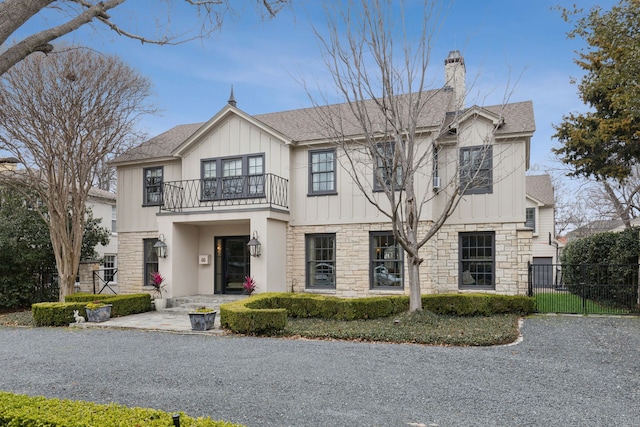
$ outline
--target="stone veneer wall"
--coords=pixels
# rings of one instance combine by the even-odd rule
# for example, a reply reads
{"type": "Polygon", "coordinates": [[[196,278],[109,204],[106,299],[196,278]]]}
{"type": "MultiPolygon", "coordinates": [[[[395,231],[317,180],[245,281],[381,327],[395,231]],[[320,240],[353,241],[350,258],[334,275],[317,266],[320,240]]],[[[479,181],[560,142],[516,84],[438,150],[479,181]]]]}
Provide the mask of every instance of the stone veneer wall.
{"type": "Polygon", "coordinates": [[[152,288],[143,286],[144,280],[144,254],[143,239],[152,238],[157,238],[158,233],[154,231],[150,232],[120,232],[118,235],[118,287],[121,294],[141,293],[145,292],[152,293],[152,288]]]}
{"type": "Polygon", "coordinates": [[[531,259],[532,253],[532,234],[531,230],[517,228],[522,224],[505,223],[494,223],[496,224],[445,225],[437,234],[433,243],[437,248],[437,259],[432,263],[431,273],[436,283],[434,293],[468,292],[484,292],[511,295],[521,295],[526,294],[528,282],[528,263],[531,259]],[[459,232],[481,232],[484,231],[495,231],[495,290],[477,290],[469,289],[459,290],[458,273],[459,232]]]}
{"type": "MultiPolygon", "coordinates": [[[[345,297],[359,297],[380,295],[409,294],[408,276],[405,262],[405,281],[403,290],[371,290],[369,285],[369,231],[391,231],[389,223],[376,224],[348,224],[325,226],[299,226],[289,227],[287,248],[288,254],[287,269],[290,273],[288,291],[328,294],[345,297]],[[305,289],[305,234],[336,233],[336,289],[325,290],[305,289]]],[[[469,292],[458,290],[458,233],[473,231],[494,231],[496,248],[496,289],[487,292],[513,295],[526,293],[528,276],[527,263],[531,258],[532,232],[524,229],[520,230],[517,224],[484,224],[480,225],[445,225],[430,242],[421,249],[421,254],[424,260],[420,267],[421,289],[422,294],[469,292]]]]}
{"type": "MultiPolygon", "coordinates": [[[[79,281],[76,285],[76,290],[79,292],[90,293],[94,293],[94,283],[93,276],[95,271],[99,270],[100,266],[99,262],[95,261],[80,261],[79,267],[78,271],[79,281]]],[[[95,288],[95,292],[99,292],[102,286],[102,282],[96,279],[95,288]]]]}

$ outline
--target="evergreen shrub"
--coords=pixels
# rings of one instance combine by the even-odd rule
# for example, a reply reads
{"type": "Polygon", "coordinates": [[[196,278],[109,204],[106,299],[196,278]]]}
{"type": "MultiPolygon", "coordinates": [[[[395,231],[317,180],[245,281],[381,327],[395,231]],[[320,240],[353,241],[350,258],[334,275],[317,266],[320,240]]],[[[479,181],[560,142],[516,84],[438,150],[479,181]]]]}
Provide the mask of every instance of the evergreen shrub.
{"type": "Polygon", "coordinates": [[[564,249],[561,260],[562,264],[563,283],[570,292],[580,297],[608,305],[632,309],[636,308],[638,297],[638,257],[640,253],[640,241],[638,237],[640,229],[635,228],[618,233],[608,232],[596,234],[569,242],[564,249]]]}
{"type": "MultiPolygon", "coordinates": [[[[112,403],[107,405],[89,402],[53,399],[20,395],[0,391],[0,426],[10,426],[33,427],[39,426],[58,427],[69,427],[84,426],[107,427],[134,426],[161,427],[173,426],[173,414],[159,410],[143,408],[130,408],[112,403]]],[[[181,413],[180,418],[180,426],[185,427],[242,427],[241,425],[229,423],[224,421],[215,421],[208,418],[193,418],[181,413]]]]}
{"type": "MultiPolygon", "coordinates": [[[[305,294],[279,293],[264,293],[242,300],[220,305],[220,317],[222,327],[238,333],[257,333],[282,329],[286,326],[287,317],[312,318],[310,317],[347,321],[363,319],[372,319],[394,315],[409,310],[409,296],[372,297],[364,298],[344,298],[305,294]]],[[[509,313],[524,315],[534,312],[534,299],[529,297],[488,294],[442,294],[440,295],[423,295],[422,299],[424,308],[437,314],[456,316],[486,316],[509,313]]]]}

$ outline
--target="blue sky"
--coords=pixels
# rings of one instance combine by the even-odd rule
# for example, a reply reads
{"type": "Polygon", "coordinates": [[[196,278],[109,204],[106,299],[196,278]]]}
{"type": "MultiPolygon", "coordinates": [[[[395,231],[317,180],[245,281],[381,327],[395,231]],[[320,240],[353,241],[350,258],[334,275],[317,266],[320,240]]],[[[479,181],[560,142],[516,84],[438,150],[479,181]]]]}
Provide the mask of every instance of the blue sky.
{"type": "MultiPolygon", "coordinates": [[[[225,105],[233,84],[237,106],[251,115],[307,107],[311,104],[301,83],[302,79],[313,86],[328,87],[330,77],[324,67],[312,24],[323,29],[324,15],[315,0],[293,0],[294,6],[268,21],[262,21],[251,4],[227,19],[222,29],[209,38],[175,46],[152,46],[118,36],[99,25],[69,35],[65,40],[92,47],[98,51],[118,54],[127,63],[152,80],[154,88],[154,101],[162,111],[158,115],[144,118],[139,125],[151,137],[179,124],[206,121],[225,105]]],[[[509,102],[533,100],[537,129],[532,141],[531,169],[542,172],[559,167],[550,150],[558,142],[552,140],[552,123],[559,123],[564,113],[587,110],[577,96],[577,87],[569,82],[572,77],[580,77],[581,71],[574,63],[575,51],[585,46],[583,40],[568,40],[566,34],[573,27],[563,21],[555,6],[571,7],[574,3],[586,10],[597,4],[608,10],[615,1],[575,0],[457,0],[449,3],[441,31],[433,44],[431,67],[435,87],[442,85],[444,78],[443,62],[450,50],[461,50],[467,69],[468,101],[482,105],[502,104],[507,89],[513,89],[509,102]]],[[[167,3],[156,0],[131,0],[118,12],[111,13],[115,21],[124,22],[128,28],[153,31],[153,18],[164,21],[167,17],[167,3]]],[[[181,5],[170,11],[171,25],[178,30],[183,29],[189,13],[181,5]]]]}

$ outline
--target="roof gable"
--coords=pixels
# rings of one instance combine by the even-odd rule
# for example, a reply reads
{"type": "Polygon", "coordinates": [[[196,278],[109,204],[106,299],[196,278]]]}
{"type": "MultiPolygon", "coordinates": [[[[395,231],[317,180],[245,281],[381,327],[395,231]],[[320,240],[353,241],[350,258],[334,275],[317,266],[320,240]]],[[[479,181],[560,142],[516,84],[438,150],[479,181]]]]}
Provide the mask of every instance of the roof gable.
{"type": "Polygon", "coordinates": [[[221,123],[226,121],[231,116],[237,116],[268,133],[285,144],[290,144],[291,140],[287,136],[268,126],[254,117],[247,114],[231,104],[228,104],[208,121],[203,124],[183,141],[172,150],[171,154],[175,156],[182,156],[205,135],[221,123]]]}
{"type": "Polygon", "coordinates": [[[545,174],[543,175],[538,175],[526,176],[526,196],[545,206],[552,206],[555,204],[554,195],[554,190],[550,175],[545,174]]]}

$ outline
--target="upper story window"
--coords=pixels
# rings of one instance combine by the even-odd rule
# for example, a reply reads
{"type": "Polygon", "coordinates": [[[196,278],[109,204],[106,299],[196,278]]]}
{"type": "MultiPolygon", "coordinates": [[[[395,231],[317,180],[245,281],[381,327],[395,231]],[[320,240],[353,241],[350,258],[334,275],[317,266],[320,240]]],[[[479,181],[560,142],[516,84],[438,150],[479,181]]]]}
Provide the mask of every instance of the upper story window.
{"type": "Polygon", "coordinates": [[[156,206],[162,204],[162,194],[163,172],[163,166],[158,167],[144,168],[143,171],[144,179],[143,202],[143,206],[156,206]]]}
{"type": "Polygon", "coordinates": [[[475,146],[473,147],[464,147],[460,149],[460,189],[466,194],[483,194],[492,193],[493,188],[492,167],[492,146],[475,146]]]}
{"type": "Polygon", "coordinates": [[[116,233],[117,231],[117,207],[114,205],[112,205],[111,208],[111,229],[112,233],[116,233]]]}
{"type": "Polygon", "coordinates": [[[381,191],[386,187],[392,190],[400,190],[403,186],[403,172],[401,164],[394,164],[396,142],[377,143],[375,156],[376,166],[374,170],[374,185],[373,187],[375,191],[381,191]]]}
{"type": "Polygon", "coordinates": [[[325,150],[315,150],[309,152],[309,194],[315,195],[322,194],[336,194],[336,161],[334,148],[325,150]]]}
{"type": "Polygon", "coordinates": [[[264,193],[264,154],[253,154],[236,157],[207,159],[201,161],[201,199],[208,200],[227,199],[253,197],[262,197],[264,193]]]}
{"type": "Polygon", "coordinates": [[[526,208],[526,218],[525,227],[530,228],[535,232],[536,230],[535,211],[537,210],[534,208],[526,208]]]}

